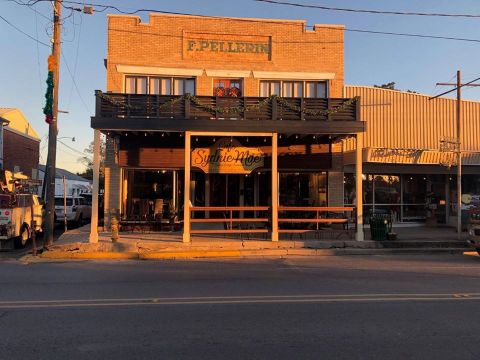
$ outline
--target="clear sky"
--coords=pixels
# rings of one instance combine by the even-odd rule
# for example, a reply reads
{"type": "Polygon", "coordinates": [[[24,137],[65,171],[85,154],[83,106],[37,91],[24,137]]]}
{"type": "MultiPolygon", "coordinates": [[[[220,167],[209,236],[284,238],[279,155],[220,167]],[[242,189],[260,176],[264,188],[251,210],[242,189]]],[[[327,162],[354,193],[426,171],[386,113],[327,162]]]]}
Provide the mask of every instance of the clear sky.
{"type": "MultiPolygon", "coordinates": [[[[435,86],[436,82],[453,82],[457,68],[462,70],[464,82],[480,76],[480,42],[469,42],[367,34],[346,31],[345,38],[345,84],[373,85],[394,81],[399,89],[408,89],[427,94],[436,94],[447,89],[435,86]]],[[[103,63],[106,53],[106,15],[110,10],[87,15],[63,9],[64,20],[59,108],[70,113],[59,115],[59,137],[76,137],[76,142],[66,139],[62,139],[71,149],[59,143],[57,166],[73,171],[81,171],[83,167],[78,160],[80,154],[93,138],[93,132],[90,127],[90,117],[94,111],[94,89],[105,90],[105,69],[103,63]],[[72,81],[73,75],[76,85],[72,81]]],[[[307,9],[260,3],[252,0],[149,0],[97,0],[93,3],[114,5],[124,10],[151,9],[217,16],[300,19],[310,24],[344,24],[347,28],[391,32],[412,33],[461,38],[480,39],[480,18],[416,17],[412,16],[380,15],[307,9]]],[[[51,49],[31,40],[0,19],[0,107],[17,107],[21,109],[42,138],[41,149],[41,163],[46,162],[46,135],[49,131],[42,112],[46,84],[47,66],[46,59],[51,49]]],[[[336,7],[412,12],[460,13],[480,15],[480,0],[404,0],[400,1],[372,0],[291,0],[291,2],[336,7]]],[[[45,43],[50,43],[52,8],[50,3],[42,1],[31,7],[21,6],[10,0],[0,0],[0,15],[26,33],[45,43]]],[[[480,100],[480,88],[464,89],[463,95],[465,99],[480,100]]],[[[148,21],[148,13],[141,13],[142,20],[148,21]]],[[[16,0],[23,3],[29,0],[16,0]]]]}

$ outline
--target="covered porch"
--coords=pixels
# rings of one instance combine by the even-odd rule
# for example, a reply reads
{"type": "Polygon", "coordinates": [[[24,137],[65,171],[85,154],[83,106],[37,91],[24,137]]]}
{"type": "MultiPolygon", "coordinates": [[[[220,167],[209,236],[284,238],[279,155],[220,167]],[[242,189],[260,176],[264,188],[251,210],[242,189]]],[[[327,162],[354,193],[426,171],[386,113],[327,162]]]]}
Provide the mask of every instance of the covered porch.
{"type": "MultiPolygon", "coordinates": [[[[134,213],[136,222],[144,222],[147,232],[159,213],[168,213],[169,220],[162,219],[157,225],[170,231],[182,231],[182,241],[189,243],[193,235],[234,234],[259,234],[263,238],[274,242],[287,237],[312,235],[319,237],[321,230],[327,227],[353,234],[357,240],[363,240],[362,219],[362,196],[358,198],[353,206],[343,207],[343,172],[332,168],[334,142],[346,137],[357,138],[358,174],[361,179],[362,168],[361,153],[364,122],[358,121],[359,99],[303,102],[297,107],[287,100],[276,97],[255,100],[258,104],[227,108],[220,98],[211,98],[217,105],[208,107],[203,103],[204,99],[185,96],[179,101],[186,106],[179,111],[171,109],[173,98],[160,103],[161,98],[139,97],[135,100],[146,101],[159,111],[149,112],[137,103],[133,105],[131,96],[97,93],[97,114],[92,119],[92,126],[95,130],[95,147],[99,141],[101,132],[107,136],[107,156],[110,162],[108,174],[111,180],[106,185],[106,224],[113,217],[126,220],[134,213]],[[139,188],[139,175],[142,171],[144,177],[152,179],[143,190],[139,188]],[[287,116],[288,110],[297,115],[293,117],[287,116]]],[[[92,242],[97,236],[95,229],[96,213],[92,217],[92,242]]],[[[98,158],[94,158],[94,172],[98,171],[98,158]]],[[[341,150],[335,156],[341,156],[341,150]]],[[[361,193],[361,181],[358,185],[361,193]]]]}

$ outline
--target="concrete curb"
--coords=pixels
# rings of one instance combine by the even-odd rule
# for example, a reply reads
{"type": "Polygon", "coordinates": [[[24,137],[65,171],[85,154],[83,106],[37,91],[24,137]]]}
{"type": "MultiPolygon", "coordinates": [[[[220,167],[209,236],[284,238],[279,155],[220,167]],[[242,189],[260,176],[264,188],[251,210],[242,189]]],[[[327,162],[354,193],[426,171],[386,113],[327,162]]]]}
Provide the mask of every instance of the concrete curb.
{"type": "Polygon", "coordinates": [[[242,258],[257,257],[284,258],[290,256],[328,256],[395,255],[430,254],[458,254],[471,255],[476,252],[465,252],[465,249],[457,249],[425,248],[421,249],[413,248],[391,249],[366,249],[339,248],[335,249],[259,249],[227,250],[200,250],[166,251],[130,252],[117,252],[105,251],[89,252],[67,251],[46,251],[39,256],[43,260],[165,260],[184,259],[207,258],[242,258]]]}
{"type": "Polygon", "coordinates": [[[43,259],[50,259],[55,260],[64,259],[78,259],[95,260],[99,259],[112,260],[122,260],[139,259],[139,253],[124,252],[79,252],[57,251],[48,251],[41,254],[40,257],[43,259]]]}

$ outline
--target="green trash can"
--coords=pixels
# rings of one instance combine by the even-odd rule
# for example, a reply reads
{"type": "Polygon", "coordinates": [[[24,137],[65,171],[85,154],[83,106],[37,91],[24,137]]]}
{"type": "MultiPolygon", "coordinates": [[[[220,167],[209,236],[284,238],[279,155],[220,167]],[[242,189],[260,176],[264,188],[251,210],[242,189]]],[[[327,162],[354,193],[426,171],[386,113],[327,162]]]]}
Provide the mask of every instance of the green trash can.
{"type": "Polygon", "coordinates": [[[377,214],[371,216],[370,221],[371,239],[377,241],[383,241],[387,240],[387,234],[389,226],[389,220],[388,216],[377,214]]]}

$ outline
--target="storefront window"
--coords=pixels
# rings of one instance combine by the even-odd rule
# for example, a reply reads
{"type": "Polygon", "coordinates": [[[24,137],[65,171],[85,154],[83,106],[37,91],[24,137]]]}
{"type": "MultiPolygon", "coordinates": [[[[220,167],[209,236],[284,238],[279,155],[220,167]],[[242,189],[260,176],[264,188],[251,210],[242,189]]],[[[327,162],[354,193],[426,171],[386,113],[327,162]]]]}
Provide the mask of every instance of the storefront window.
{"type": "Polygon", "coordinates": [[[369,174],[365,175],[366,174],[362,174],[362,181],[363,199],[363,203],[366,204],[373,204],[374,199],[373,198],[374,192],[373,185],[374,187],[373,181],[374,179],[373,175],[369,174]]]}
{"type": "Polygon", "coordinates": [[[403,194],[403,221],[409,221],[424,220],[426,217],[427,184],[427,175],[404,175],[403,194]]]}
{"type": "Polygon", "coordinates": [[[374,175],[375,187],[375,204],[400,204],[400,194],[401,190],[400,183],[400,177],[392,175],[374,175]]]}
{"type": "Polygon", "coordinates": [[[326,173],[280,173],[280,205],[287,206],[327,206],[327,178],[326,173]]]}
{"type": "MultiPolygon", "coordinates": [[[[425,220],[427,213],[426,205],[427,195],[427,184],[430,181],[428,176],[422,175],[407,175],[371,174],[364,174],[362,184],[363,189],[364,221],[368,222],[370,215],[376,213],[391,214],[393,221],[412,221],[425,220]],[[403,188],[403,203],[402,200],[402,186],[403,188]]],[[[345,174],[344,179],[344,201],[345,205],[355,205],[355,178],[354,174],[345,174]]],[[[431,186],[431,192],[435,191],[436,187],[431,186]]],[[[438,196],[442,196],[440,192],[438,196]]]]}
{"type": "Polygon", "coordinates": [[[174,191],[173,193],[174,183],[174,172],[165,170],[130,170],[126,177],[128,183],[126,209],[126,216],[132,218],[137,218],[146,219],[160,216],[164,217],[176,211],[175,206],[174,191]]]}

